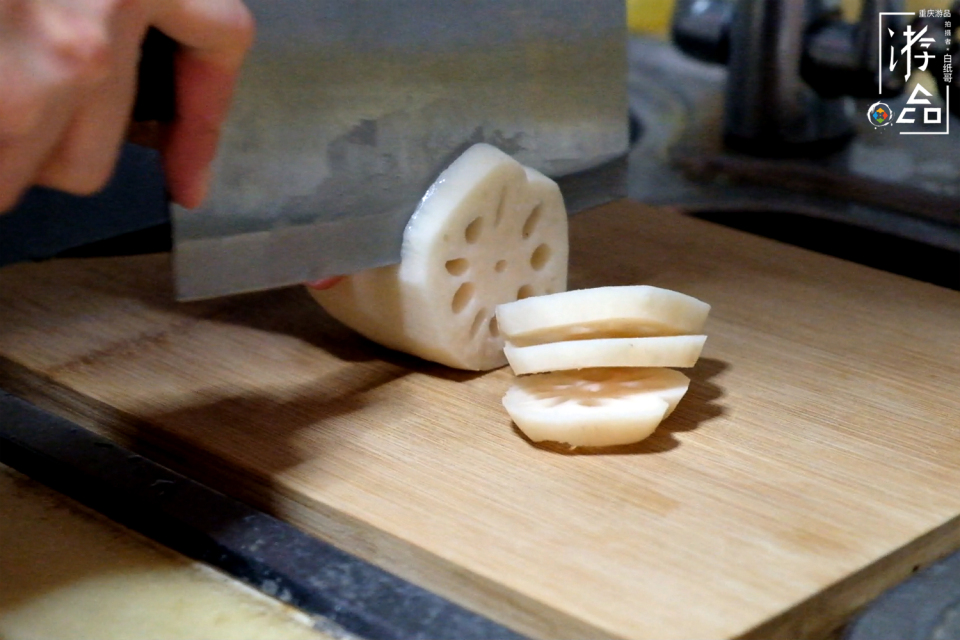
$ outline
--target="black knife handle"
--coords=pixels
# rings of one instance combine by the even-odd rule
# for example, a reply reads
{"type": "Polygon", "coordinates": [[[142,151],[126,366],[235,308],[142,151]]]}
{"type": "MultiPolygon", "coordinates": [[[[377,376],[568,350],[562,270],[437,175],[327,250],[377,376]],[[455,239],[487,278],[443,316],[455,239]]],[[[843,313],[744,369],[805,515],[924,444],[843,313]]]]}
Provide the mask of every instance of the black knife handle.
{"type": "Polygon", "coordinates": [[[138,73],[138,87],[132,116],[133,122],[171,122],[175,115],[174,55],[177,48],[177,43],[161,32],[151,27],[142,44],[142,50],[138,73]]]}

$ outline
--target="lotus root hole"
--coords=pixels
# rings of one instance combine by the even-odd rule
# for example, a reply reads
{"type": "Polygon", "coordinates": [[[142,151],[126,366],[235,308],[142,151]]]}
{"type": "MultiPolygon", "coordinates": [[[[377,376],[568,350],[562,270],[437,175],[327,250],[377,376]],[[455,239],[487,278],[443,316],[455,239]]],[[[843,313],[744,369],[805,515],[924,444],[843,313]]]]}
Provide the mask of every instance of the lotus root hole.
{"type": "Polygon", "coordinates": [[[543,268],[549,260],[551,255],[551,250],[548,244],[539,244],[531,255],[530,262],[531,266],[533,269],[538,271],[543,269],[543,268]]]}
{"type": "Polygon", "coordinates": [[[476,243],[479,239],[481,235],[483,220],[481,217],[477,217],[465,228],[464,236],[467,243],[472,244],[476,243]]]}
{"type": "Polygon", "coordinates": [[[523,239],[529,238],[536,228],[542,215],[542,205],[535,207],[526,220],[522,228],[522,235],[523,239]]]}
{"type": "Polygon", "coordinates": [[[463,275],[469,267],[469,261],[464,258],[460,258],[456,259],[450,260],[445,263],[446,270],[452,275],[457,276],[463,275]]]}
{"type": "Polygon", "coordinates": [[[472,283],[466,282],[459,287],[453,297],[451,304],[452,311],[456,314],[460,313],[468,304],[474,296],[475,287],[472,283]]]}
{"type": "Polygon", "coordinates": [[[497,318],[494,316],[490,318],[489,325],[489,332],[491,336],[496,337],[500,335],[497,318]]]}
{"type": "Polygon", "coordinates": [[[475,336],[484,322],[486,314],[486,309],[480,309],[475,316],[470,329],[470,335],[475,336]]]}
{"type": "Polygon", "coordinates": [[[494,269],[498,274],[504,272],[507,266],[507,260],[500,260],[496,262],[494,269]]]}
{"type": "Polygon", "coordinates": [[[517,295],[517,299],[519,300],[530,297],[534,295],[533,287],[530,285],[524,285],[519,288],[517,295]]]}

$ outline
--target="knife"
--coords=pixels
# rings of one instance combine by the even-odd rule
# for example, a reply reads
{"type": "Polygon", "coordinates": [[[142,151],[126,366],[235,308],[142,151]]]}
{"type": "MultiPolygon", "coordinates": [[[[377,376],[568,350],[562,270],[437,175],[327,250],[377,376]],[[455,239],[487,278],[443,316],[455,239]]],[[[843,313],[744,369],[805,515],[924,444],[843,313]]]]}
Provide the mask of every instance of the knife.
{"type": "Polygon", "coordinates": [[[626,20],[623,0],[500,0],[496,2],[433,0],[251,0],[247,3],[257,21],[257,38],[242,71],[214,165],[207,199],[199,210],[172,207],[174,264],[178,299],[190,300],[279,287],[399,262],[403,229],[426,190],[451,161],[475,142],[487,142],[559,181],[571,212],[624,196],[628,126],[626,84],[626,20]]]}
{"type": "MultiPolygon", "coordinates": [[[[72,254],[86,255],[163,249],[171,216],[178,299],[207,298],[290,285],[399,262],[403,230],[426,189],[456,156],[476,141],[490,143],[557,180],[571,214],[626,196],[627,107],[624,5],[620,0],[501,0],[496,3],[419,0],[299,0],[249,0],[258,22],[258,40],[247,61],[221,144],[208,199],[200,210],[188,211],[167,203],[159,158],[153,149],[126,144],[112,182],[99,195],[79,197],[41,188],[33,189],[18,209],[0,218],[0,264],[72,254]]],[[[144,44],[133,121],[165,121],[173,118],[173,42],[152,29],[144,44]]],[[[151,126],[139,126],[130,140],[151,146],[151,126]]]]}

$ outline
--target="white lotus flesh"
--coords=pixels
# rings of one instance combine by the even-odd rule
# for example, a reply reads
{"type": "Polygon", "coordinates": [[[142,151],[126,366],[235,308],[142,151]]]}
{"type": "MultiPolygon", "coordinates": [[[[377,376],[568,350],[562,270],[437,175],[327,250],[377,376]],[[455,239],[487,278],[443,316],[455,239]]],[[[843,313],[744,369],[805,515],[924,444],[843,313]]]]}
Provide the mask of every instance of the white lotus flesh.
{"type": "Polygon", "coordinates": [[[561,371],[518,378],[503,398],[503,405],[519,429],[533,442],[552,441],[578,446],[599,447],[630,444],[643,440],[653,432],[665,417],[669,416],[688,389],[689,379],[681,373],[670,369],[656,368],[604,368],[573,372],[561,371]]]}
{"type": "Polygon", "coordinates": [[[505,339],[519,347],[572,340],[701,334],[710,310],[710,305],[683,293],[646,285],[612,286],[570,291],[503,304],[496,309],[499,328],[505,339]]]}
{"type": "Polygon", "coordinates": [[[559,189],[554,181],[522,165],[490,145],[480,144],[471,147],[442,173],[424,197],[405,230],[400,264],[361,272],[348,277],[329,290],[310,292],[329,314],[377,343],[453,367],[471,370],[488,370],[504,365],[503,342],[495,315],[496,306],[522,298],[565,291],[567,279],[568,239],[567,215],[559,189]]]}
{"type": "Polygon", "coordinates": [[[698,359],[706,340],[706,335],[681,336],[579,340],[520,347],[516,347],[509,342],[505,343],[504,352],[515,374],[520,375],[556,371],[602,367],[693,367],[698,359]]]}

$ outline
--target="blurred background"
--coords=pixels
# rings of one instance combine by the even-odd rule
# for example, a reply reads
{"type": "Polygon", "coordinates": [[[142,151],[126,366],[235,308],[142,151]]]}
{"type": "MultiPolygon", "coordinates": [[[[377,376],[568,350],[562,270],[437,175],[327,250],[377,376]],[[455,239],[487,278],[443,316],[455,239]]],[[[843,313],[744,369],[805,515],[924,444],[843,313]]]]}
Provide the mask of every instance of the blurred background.
{"type": "MultiPolygon", "coordinates": [[[[653,35],[664,37],[668,35],[675,1],[669,0],[627,0],[627,15],[630,32],[634,34],[653,35]]],[[[906,11],[918,11],[922,9],[945,9],[949,7],[949,2],[942,0],[905,0],[906,11]]],[[[839,4],[845,18],[849,20],[854,20],[860,10],[860,0],[840,0],[839,4]]]]}
{"type": "MultiPolygon", "coordinates": [[[[679,206],[692,214],[741,229],[948,288],[960,289],[960,162],[956,99],[950,104],[951,135],[898,135],[909,124],[875,128],[864,115],[877,99],[876,76],[865,71],[868,44],[876,52],[876,37],[868,37],[855,46],[854,30],[876,34],[878,25],[867,20],[879,11],[947,9],[958,6],[944,0],[905,0],[902,5],[884,0],[845,0],[820,2],[825,11],[838,10],[845,24],[831,18],[841,38],[824,38],[817,52],[807,32],[803,45],[802,77],[837,115],[831,124],[850,129],[828,146],[800,145],[782,157],[773,157],[801,127],[786,126],[775,91],[750,96],[758,86],[781,82],[742,56],[736,61],[727,61],[730,33],[735,31],[740,47],[754,47],[748,57],[759,60],[776,55],[759,35],[729,25],[729,14],[723,17],[725,3],[717,0],[627,0],[630,66],[629,96],[635,128],[642,132],[630,159],[629,196],[649,204],[679,206]],[[743,114],[762,113],[744,129],[763,132],[746,147],[733,148],[728,135],[732,126],[744,125],[743,114]],[[861,65],[855,73],[835,76],[837,57],[825,64],[804,66],[811,57],[838,56],[861,65]],[[677,15],[693,16],[683,43],[678,38],[677,15]],[[697,22],[699,14],[714,13],[713,21],[697,22]]],[[[932,103],[944,108],[942,74],[933,65],[923,73],[915,65],[904,87],[902,64],[884,80],[884,100],[898,113],[918,83],[933,91],[932,103]]],[[[944,41],[943,25],[928,21],[929,33],[944,41]]],[[[761,12],[761,1],[741,3],[761,12]]]]}

